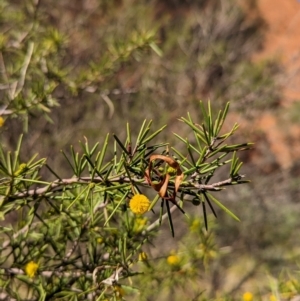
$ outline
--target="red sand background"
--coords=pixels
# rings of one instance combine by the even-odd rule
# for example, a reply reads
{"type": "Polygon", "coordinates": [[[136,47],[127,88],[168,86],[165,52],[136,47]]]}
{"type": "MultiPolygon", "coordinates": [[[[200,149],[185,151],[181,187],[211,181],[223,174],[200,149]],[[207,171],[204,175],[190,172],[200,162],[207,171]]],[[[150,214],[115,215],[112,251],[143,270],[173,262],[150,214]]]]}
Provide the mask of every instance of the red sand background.
{"type": "Polygon", "coordinates": [[[284,64],[286,73],[282,82],[284,97],[282,101],[282,105],[289,105],[291,102],[300,100],[300,1],[294,0],[258,0],[257,3],[260,11],[268,26],[268,30],[263,51],[257,54],[257,58],[279,57],[283,64],[284,64]]]}
{"type": "Polygon", "coordinates": [[[258,60],[270,58],[277,58],[283,65],[283,72],[280,77],[280,84],[282,88],[282,98],[280,101],[282,108],[282,113],[277,116],[271,112],[266,112],[257,119],[255,129],[263,132],[275,157],[278,164],[284,169],[292,167],[293,162],[300,159],[300,123],[291,123],[286,113],[289,108],[296,102],[300,102],[300,1],[296,0],[257,0],[257,5],[259,10],[267,25],[267,30],[263,49],[254,56],[254,60],[258,60]]]}

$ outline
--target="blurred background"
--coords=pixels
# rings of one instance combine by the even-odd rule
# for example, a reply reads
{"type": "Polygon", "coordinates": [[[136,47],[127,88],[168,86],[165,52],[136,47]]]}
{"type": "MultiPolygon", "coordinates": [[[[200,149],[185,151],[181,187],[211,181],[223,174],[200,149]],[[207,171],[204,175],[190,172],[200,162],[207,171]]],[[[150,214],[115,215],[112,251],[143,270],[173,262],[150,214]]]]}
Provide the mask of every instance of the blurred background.
{"type": "MultiPolygon", "coordinates": [[[[223,212],[218,212],[218,219],[212,222],[214,230],[214,240],[219,249],[225,251],[212,263],[206,282],[212,297],[223,294],[241,296],[246,290],[267,297],[282,275],[299,273],[300,181],[300,2],[295,0],[193,0],[62,0],[58,1],[44,0],[0,0],[1,16],[0,20],[1,84],[5,84],[7,73],[13,80],[24,62],[20,58],[28,53],[29,42],[34,41],[34,51],[24,86],[28,91],[22,97],[28,97],[30,91],[39,91],[39,85],[32,87],[33,81],[47,84],[46,102],[51,112],[41,107],[30,109],[28,115],[20,104],[12,109],[16,112],[8,116],[0,134],[1,142],[9,149],[14,149],[20,133],[25,132],[23,149],[24,161],[36,153],[48,159],[48,164],[62,177],[70,175],[60,149],[68,150],[71,144],[79,149],[78,141],[87,137],[91,143],[104,140],[106,133],[115,133],[122,139],[125,135],[125,123],[129,121],[133,133],[137,133],[144,119],[152,119],[155,128],[169,124],[159,139],[180,148],[172,133],[188,136],[189,132],[181,126],[177,119],[189,112],[200,121],[199,100],[211,101],[213,108],[219,110],[228,100],[232,104],[225,127],[230,128],[236,121],[241,126],[234,140],[241,142],[255,142],[254,149],[240,154],[245,164],[242,171],[252,182],[247,185],[229,188],[219,197],[227,207],[240,217],[241,223],[236,222],[223,212]]],[[[179,248],[186,239],[189,228],[178,213],[175,218],[177,232],[174,240],[167,229],[163,229],[148,251],[150,261],[179,248]]],[[[0,89],[0,106],[4,106],[6,89],[0,89]]],[[[163,289],[157,284],[152,284],[157,292],[163,289]]],[[[158,298],[158,300],[174,300],[170,297],[158,298]]],[[[202,216],[200,208],[195,216],[202,216]]],[[[199,273],[205,269],[199,265],[199,273]]]]}

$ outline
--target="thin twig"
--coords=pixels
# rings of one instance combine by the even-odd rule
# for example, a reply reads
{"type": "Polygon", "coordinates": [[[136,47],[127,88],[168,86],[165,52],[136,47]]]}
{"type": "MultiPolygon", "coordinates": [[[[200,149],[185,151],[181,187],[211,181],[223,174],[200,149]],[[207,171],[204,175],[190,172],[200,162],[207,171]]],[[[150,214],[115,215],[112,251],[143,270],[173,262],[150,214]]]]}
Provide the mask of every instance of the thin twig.
{"type": "Polygon", "coordinates": [[[105,101],[109,108],[109,119],[111,119],[113,115],[115,110],[114,107],[113,103],[110,98],[109,98],[107,94],[103,93],[100,94],[103,100],[105,101]]]}
{"type": "MultiPolygon", "coordinates": [[[[42,196],[46,193],[51,192],[57,192],[65,186],[75,184],[87,184],[91,182],[98,184],[104,183],[103,179],[99,177],[83,177],[79,178],[72,178],[68,179],[56,180],[45,187],[37,188],[30,190],[13,194],[8,197],[14,199],[18,198],[35,197],[42,196]]],[[[221,187],[230,185],[234,184],[232,178],[230,178],[223,181],[211,184],[204,184],[194,183],[190,182],[182,183],[178,191],[182,191],[184,189],[192,189],[212,191],[218,191],[221,187]]],[[[109,181],[111,183],[126,183],[130,184],[133,182],[138,185],[141,185],[146,187],[150,187],[148,181],[138,178],[120,177],[110,178],[109,181]]],[[[244,181],[236,181],[237,185],[239,183],[244,183],[244,181]]],[[[169,185],[174,185],[171,181],[169,185]]],[[[239,176],[242,178],[243,176],[239,176]]]]}
{"type": "Polygon", "coordinates": [[[25,58],[23,66],[20,73],[20,77],[17,85],[16,90],[13,97],[14,98],[21,92],[24,86],[25,80],[26,75],[28,67],[30,63],[34,48],[34,43],[32,42],[30,42],[28,46],[27,52],[25,58]]]}
{"type": "MultiPolygon", "coordinates": [[[[94,273],[88,272],[84,272],[83,270],[69,271],[60,271],[56,269],[57,270],[51,271],[42,271],[38,274],[46,278],[50,278],[54,276],[63,277],[72,277],[77,278],[84,275],[88,278],[91,278],[92,280],[93,274],[94,273]]],[[[25,273],[23,269],[15,268],[3,268],[1,269],[0,270],[0,275],[25,275],[25,273]]]]}
{"type": "MultiPolygon", "coordinates": [[[[161,220],[158,219],[150,225],[148,226],[146,230],[149,232],[160,225],[161,221],[165,220],[168,216],[168,213],[166,213],[162,216],[161,220]]],[[[174,204],[170,209],[170,213],[173,213],[177,208],[176,204],[175,206],[174,204]]]]}

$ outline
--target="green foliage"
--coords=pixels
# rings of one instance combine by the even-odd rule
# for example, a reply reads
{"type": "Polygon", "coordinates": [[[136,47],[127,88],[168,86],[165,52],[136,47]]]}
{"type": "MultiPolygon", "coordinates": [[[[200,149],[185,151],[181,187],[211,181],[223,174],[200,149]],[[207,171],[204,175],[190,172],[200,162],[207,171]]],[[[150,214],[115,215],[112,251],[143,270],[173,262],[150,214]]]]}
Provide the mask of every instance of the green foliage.
{"type": "MultiPolygon", "coordinates": [[[[23,5],[11,4],[3,2],[1,7],[2,11],[4,33],[0,38],[1,51],[0,56],[2,90],[4,91],[2,96],[3,102],[1,109],[1,114],[13,117],[23,117],[25,131],[28,126],[28,114],[41,113],[50,121],[49,113],[53,107],[60,105],[55,92],[59,89],[63,89],[70,95],[76,96],[84,91],[91,93],[99,93],[99,85],[102,85],[121,68],[124,62],[129,62],[133,59],[138,60],[142,57],[144,51],[151,49],[160,56],[162,52],[156,44],[155,29],[131,30],[127,36],[121,38],[110,35],[103,38],[102,52],[100,56],[90,59],[87,63],[76,66],[65,64],[66,55],[70,53],[70,32],[65,32],[48,23],[42,12],[44,8],[34,2],[26,1],[23,5]]],[[[111,102],[105,92],[101,91],[102,99],[111,107],[111,102]]]]}
{"type": "MultiPolygon", "coordinates": [[[[137,263],[139,254],[144,244],[151,241],[162,221],[168,217],[172,235],[175,233],[171,214],[176,208],[183,212],[187,204],[197,205],[202,204],[205,228],[208,228],[206,208],[208,205],[216,216],[212,203],[216,204],[237,219],[235,215],[210,193],[220,191],[226,186],[246,183],[239,171],[241,166],[238,162],[237,152],[249,148],[250,143],[230,145],[223,143],[237,130],[237,124],[227,133],[220,133],[228,111],[229,103],[214,119],[209,102],[207,110],[200,101],[203,117],[203,125],[193,122],[189,114],[187,119],[182,116],[181,121],[188,126],[195,136],[196,145],[175,134],[185,145],[185,151],[181,152],[172,146],[172,153],[168,147],[168,143],[151,143],[164,128],[151,132],[151,121],[143,123],[135,143],[127,124],[127,137],[124,143],[114,134],[113,155],[110,159],[107,154],[108,146],[108,135],[98,151],[99,143],[92,147],[86,142],[80,144],[83,151],[77,152],[71,146],[71,157],[64,155],[70,167],[70,178],[64,179],[49,167],[44,158],[38,160],[34,157],[25,163],[20,161],[21,145],[21,138],[16,149],[13,153],[1,150],[1,213],[2,219],[6,220],[17,212],[19,221],[16,226],[6,226],[1,229],[1,237],[8,237],[2,244],[0,260],[4,265],[1,282],[6,282],[6,293],[13,298],[24,298],[25,294],[23,287],[27,286],[32,300],[46,296],[50,298],[75,298],[81,300],[96,298],[101,301],[121,294],[119,280],[130,278],[136,274],[133,264],[137,263]],[[131,198],[137,194],[148,194],[157,191],[162,202],[159,217],[144,219],[128,210],[131,198]],[[215,172],[227,166],[228,177],[222,181],[213,182],[215,172]],[[177,172],[163,173],[159,171],[163,163],[176,167],[177,172]],[[52,181],[44,180],[41,174],[46,167],[56,179],[52,181]],[[38,271],[29,269],[34,264],[38,265],[38,271]],[[144,188],[150,188],[150,192],[144,192],[144,188]],[[24,276],[23,268],[28,277],[24,276]],[[9,274],[15,275],[8,279],[9,274]]],[[[203,246],[201,258],[205,266],[214,252],[203,246]]],[[[202,241],[209,243],[210,239],[202,232],[202,241]]],[[[151,209],[154,210],[158,197],[154,196],[151,209]]]]}
{"type": "MultiPolygon", "coordinates": [[[[249,57],[261,44],[262,19],[254,13],[250,20],[234,0],[218,1],[137,1],[130,0],[72,1],[27,1],[0,1],[0,137],[1,141],[0,164],[0,296],[20,300],[113,300],[122,299],[151,300],[184,299],[199,300],[241,300],[244,281],[260,271],[258,266],[275,267],[289,256],[276,249],[283,240],[286,246],[292,246],[291,229],[297,228],[296,210],[284,207],[280,212],[272,196],[268,177],[259,177],[254,168],[243,166],[243,170],[261,183],[262,189],[254,194],[248,185],[239,185],[247,182],[241,172],[242,161],[250,159],[243,150],[251,147],[251,143],[241,143],[236,124],[229,128],[224,124],[231,100],[231,111],[241,110],[256,118],[259,110],[277,106],[278,94],[274,79],[278,69],[274,61],[249,64],[249,57]],[[134,195],[144,194],[152,202],[144,216],[134,214],[130,201],[134,195]],[[79,146],[66,151],[66,145],[76,143],[82,136],[87,137],[79,146]],[[171,228],[166,240],[158,229],[160,225],[171,228]],[[269,209],[261,199],[264,192],[274,207],[269,209]],[[198,105],[198,99],[213,99],[212,103],[198,105]],[[239,279],[232,285],[227,283],[236,273],[239,279]],[[255,267],[244,268],[253,259],[255,267]],[[218,218],[218,224],[214,223],[210,212],[218,218]],[[176,247],[172,235],[181,241],[176,247]],[[240,265],[244,266],[242,270],[231,272],[240,265]],[[251,255],[245,259],[244,248],[251,255]],[[116,133],[105,136],[105,132],[116,133]]],[[[275,296],[291,297],[299,293],[297,285],[292,286],[285,281],[293,276],[286,276],[271,285],[264,278],[262,291],[252,290],[254,297],[269,300],[270,291],[275,296]]],[[[279,186],[281,195],[288,195],[279,186]]]]}

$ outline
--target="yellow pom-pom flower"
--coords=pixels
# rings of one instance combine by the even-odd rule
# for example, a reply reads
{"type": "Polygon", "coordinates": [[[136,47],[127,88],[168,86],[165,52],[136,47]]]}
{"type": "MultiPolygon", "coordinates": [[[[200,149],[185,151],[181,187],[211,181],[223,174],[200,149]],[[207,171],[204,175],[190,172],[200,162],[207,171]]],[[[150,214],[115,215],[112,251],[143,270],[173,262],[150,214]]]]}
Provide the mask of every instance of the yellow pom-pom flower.
{"type": "Polygon", "coordinates": [[[269,298],[270,301],[277,301],[277,297],[273,294],[271,294],[269,298]]]}
{"type": "Polygon", "coordinates": [[[173,250],[170,255],[167,258],[167,263],[171,266],[178,266],[180,262],[180,257],[176,254],[175,253],[173,250]]]}
{"type": "Polygon", "coordinates": [[[243,295],[243,301],[253,301],[253,294],[250,292],[245,292],[243,295]]]}
{"type": "Polygon", "coordinates": [[[28,275],[31,278],[33,278],[35,275],[38,269],[39,265],[33,261],[30,261],[30,262],[26,264],[25,268],[25,272],[27,276],[28,275]]]}
{"type": "Polygon", "coordinates": [[[129,205],[132,212],[139,215],[143,214],[148,211],[150,205],[150,201],[149,200],[145,195],[141,194],[135,194],[131,199],[129,205]]]}
{"type": "Polygon", "coordinates": [[[3,126],[5,121],[3,117],[1,115],[0,118],[0,127],[2,127],[3,126]]]}

